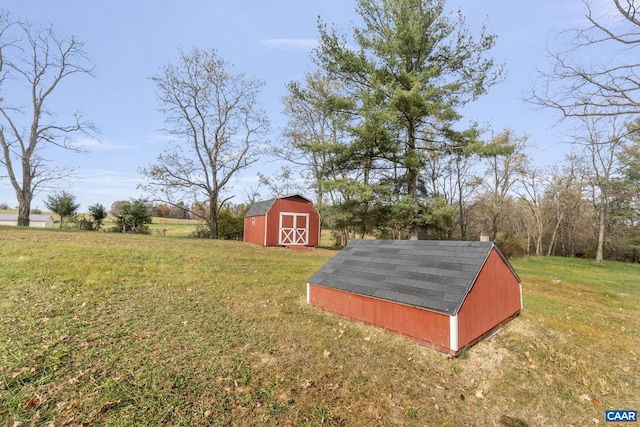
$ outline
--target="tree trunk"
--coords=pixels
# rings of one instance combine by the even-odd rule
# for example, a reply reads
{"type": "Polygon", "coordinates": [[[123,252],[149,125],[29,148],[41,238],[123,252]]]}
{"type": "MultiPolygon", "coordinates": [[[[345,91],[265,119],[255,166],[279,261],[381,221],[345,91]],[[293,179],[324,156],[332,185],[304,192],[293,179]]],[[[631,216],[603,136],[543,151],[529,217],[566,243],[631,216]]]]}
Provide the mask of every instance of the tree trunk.
{"type": "Polygon", "coordinates": [[[606,226],[605,215],[605,210],[606,208],[604,203],[601,203],[598,214],[599,216],[599,226],[598,239],[597,250],[595,259],[595,263],[601,263],[603,260],[603,250],[605,231],[606,226]]]}
{"type": "Polygon", "coordinates": [[[495,241],[497,237],[498,229],[498,212],[496,207],[492,216],[491,230],[490,241],[495,241]]]}
{"type": "Polygon", "coordinates": [[[460,224],[461,240],[466,242],[467,238],[467,228],[465,215],[464,210],[464,203],[462,198],[460,195],[458,203],[459,207],[459,220],[460,224]]]}
{"type": "Polygon", "coordinates": [[[458,189],[458,205],[460,228],[460,240],[464,241],[467,240],[467,221],[464,215],[464,200],[462,200],[462,185],[458,189]]]}
{"type": "Polygon", "coordinates": [[[17,226],[23,226],[28,227],[30,223],[30,218],[29,220],[30,212],[30,201],[19,201],[18,217],[17,226]]]}
{"type": "Polygon", "coordinates": [[[211,197],[209,201],[210,206],[209,207],[209,217],[210,239],[218,239],[218,214],[217,197],[211,197]]]}
{"type": "Polygon", "coordinates": [[[29,219],[31,207],[32,198],[31,189],[31,180],[28,176],[23,178],[23,185],[22,189],[16,189],[17,196],[19,205],[18,210],[18,217],[17,226],[24,226],[28,227],[30,224],[30,219],[29,219]]]}
{"type": "Polygon", "coordinates": [[[549,245],[547,253],[547,256],[551,256],[553,250],[556,243],[558,231],[563,219],[564,215],[564,209],[562,209],[559,214],[557,218],[556,222],[549,245]]]}
{"type": "Polygon", "coordinates": [[[537,227],[536,246],[536,256],[543,256],[543,245],[542,243],[544,231],[544,225],[542,221],[542,213],[540,209],[536,209],[537,214],[535,218],[537,227]]]}
{"type": "Polygon", "coordinates": [[[461,238],[462,242],[467,240],[467,229],[466,218],[464,208],[463,188],[462,181],[460,163],[460,155],[459,152],[456,156],[456,176],[458,191],[458,199],[459,219],[461,238]]]}
{"type": "MultiPolygon", "coordinates": [[[[408,176],[410,197],[418,207],[418,173],[419,163],[417,159],[416,142],[416,130],[413,118],[408,119],[408,146],[405,160],[408,176]]],[[[419,225],[415,216],[412,220],[413,222],[409,231],[409,240],[418,240],[419,225]]]]}

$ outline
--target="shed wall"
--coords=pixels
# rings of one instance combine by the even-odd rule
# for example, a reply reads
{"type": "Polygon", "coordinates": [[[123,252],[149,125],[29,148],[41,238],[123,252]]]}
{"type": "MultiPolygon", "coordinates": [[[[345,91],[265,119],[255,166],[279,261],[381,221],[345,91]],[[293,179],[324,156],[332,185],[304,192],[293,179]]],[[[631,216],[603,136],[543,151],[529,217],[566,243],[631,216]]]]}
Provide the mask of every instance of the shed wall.
{"type": "Polygon", "coordinates": [[[521,310],[521,285],[495,249],[492,249],[472,288],[463,303],[458,315],[458,343],[460,348],[472,343],[521,310]]]}
{"type": "Polygon", "coordinates": [[[272,207],[266,215],[266,246],[279,246],[279,221],[281,212],[289,212],[309,214],[308,246],[318,246],[319,242],[320,225],[319,216],[314,208],[312,203],[301,197],[292,197],[288,198],[277,199],[272,207]]]}
{"type": "MultiPolygon", "coordinates": [[[[30,219],[29,226],[33,228],[54,228],[54,220],[50,217],[45,220],[36,220],[30,219]]],[[[4,219],[0,220],[0,225],[17,226],[17,215],[15,219],[4,219]]]]}
{"type": "Polygon", "coordinates": [[[244,241],[261,245],[265,245],[265,223],[266,217],[263,215],[259,216],[247,217],[244,218],[244,241]]]}
{"type": "Polygon", "coordinates": [[[49,219],[45,221],[35,221],[31,220],[30,222],[30,226],[32,227],[39,228],[53,228],[54,224],[52,219],[49,219]]]}
{"type": "Polygon", "coordinates": [[[308,284],[308,302],[314,305],[348,318],[383,327],[394,332],[398,332],[419,343],[442,351],[450,353],[449,316],[409,306],[368,297],[312,284],[308,284]]]}

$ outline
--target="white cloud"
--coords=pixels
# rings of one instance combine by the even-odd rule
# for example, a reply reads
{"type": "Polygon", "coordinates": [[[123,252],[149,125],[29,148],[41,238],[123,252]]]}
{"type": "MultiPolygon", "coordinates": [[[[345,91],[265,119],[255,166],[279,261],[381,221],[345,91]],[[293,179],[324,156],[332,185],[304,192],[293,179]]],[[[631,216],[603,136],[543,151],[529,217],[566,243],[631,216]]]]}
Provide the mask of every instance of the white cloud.
{"type": "Polygon", "coordinates": [[[109,151],[114,150],[133,149],[138,148],[130,145],[119,144],[108,142],[104,142],[94,139],[87,138],[73,141],[73,147],[84,150],[93,151],[109,151]]]}
{"type": "Polygon", "coordinates": [[[260,41],[259,44],[264,47],[271,49],[310,49],[314,48],[318,45],[318,41],[315,39],[303,39],[286,38],[282,39],[265,39],[260,41]]]}

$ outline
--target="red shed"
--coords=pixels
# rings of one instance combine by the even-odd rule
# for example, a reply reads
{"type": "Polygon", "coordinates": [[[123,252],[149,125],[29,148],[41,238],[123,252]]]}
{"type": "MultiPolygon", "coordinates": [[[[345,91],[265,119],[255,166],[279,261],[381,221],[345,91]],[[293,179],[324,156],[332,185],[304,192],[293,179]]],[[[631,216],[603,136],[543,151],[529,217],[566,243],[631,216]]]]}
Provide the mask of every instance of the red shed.
{"type": "Polygon", "coordinates": [[[259,244],[263,246],[318,246],[320,241],[320,218],[311,201],[299,195],[292,195],[258,202],[251,207],[244,218],[244,241],[259,244]]]}
{"type": "Polygon", "coordinates": [[[493,332],[521,311],[522,303],[520,280],[508,261],[492,242],[354,240],[307,280],[307,302],[346,317],[382,327],[402,334],[424,345],[455,355],[493,332]]]}

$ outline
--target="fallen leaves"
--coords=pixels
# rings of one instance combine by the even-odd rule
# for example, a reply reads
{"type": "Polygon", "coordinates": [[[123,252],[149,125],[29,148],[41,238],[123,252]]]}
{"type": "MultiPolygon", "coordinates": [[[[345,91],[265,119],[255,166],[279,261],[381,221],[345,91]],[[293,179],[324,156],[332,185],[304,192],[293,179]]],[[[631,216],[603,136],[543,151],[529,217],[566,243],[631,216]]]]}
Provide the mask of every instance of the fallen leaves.
{"type": "Polygon", "coordinates": [[[588,394],[583,394],[579,396],[579,400],[585,402],[590,402],[594,405],[597,406],[601,406],[603,405],[600,401],[595,398],[590,397],[588,394]]]}
{"type": "Polygon", "coordinates": [[[26,411],[30,410],[37,406],[40,402],[40,401],[37,397],[33,397],[33,398],[26,400],[23,404],[23,409],[26,411]]]}
{"type": "Polygon", "coordinates": [[[61,412],[64,414],[69,414],[77,405],[77,400],[76,402],[75,400],[71,402],[63,405],[63,408],[61,412]]]}
{"type": "Polygon", "coordinates": [[[534,359],[530,356],[530,352],[529,351],[525,351],[524,354],[528,360],[529,365],[528,366],[529,369],[537,369],[537,365],[534,359]]]}
{"type": "Polygon", "coordinates": [[[30,367],[23,367],[18,370],[12,373],[12,379],[15,379],[21,375],[28,372],[31,373],[35,372],[36,369],[34,367],[28,368],[30,367]]]}
{"type": "Polygon", "coordinates": [[[79,379],[88,373],[92,371],[95,371],[95,368],[92,367],[88,369],[79,373],[79,374],[74,377],[73,377],[68,380],[69,384],[74,384],[80,381],[79,380],[79,379]]]}

